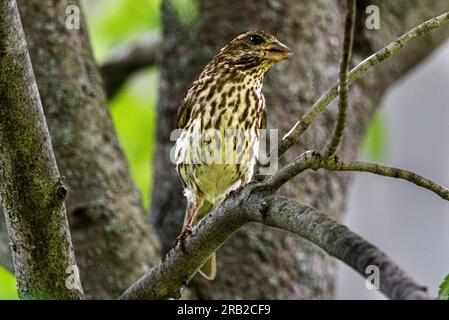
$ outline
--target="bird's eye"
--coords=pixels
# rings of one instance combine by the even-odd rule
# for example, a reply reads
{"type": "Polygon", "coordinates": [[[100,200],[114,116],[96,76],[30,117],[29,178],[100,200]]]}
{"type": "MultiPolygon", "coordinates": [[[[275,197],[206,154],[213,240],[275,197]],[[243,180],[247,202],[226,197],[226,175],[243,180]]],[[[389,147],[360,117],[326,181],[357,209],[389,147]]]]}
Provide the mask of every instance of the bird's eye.
{"type": "Polygon", "coordinates": [[[248,39],[250,43],[252,43],[254,45],[259,45],[265,42],[265,40],[260,36],[256,34],[254,35],[250,35],[248,39]]]}

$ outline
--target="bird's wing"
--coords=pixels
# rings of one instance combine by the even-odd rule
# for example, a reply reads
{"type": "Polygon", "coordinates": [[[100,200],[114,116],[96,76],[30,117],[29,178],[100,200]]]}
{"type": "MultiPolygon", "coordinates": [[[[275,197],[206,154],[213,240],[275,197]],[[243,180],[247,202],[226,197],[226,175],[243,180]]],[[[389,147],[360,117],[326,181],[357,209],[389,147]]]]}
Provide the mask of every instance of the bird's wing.
{"type": "Polygon", "coordinates": [[[190,117],[192,106],[191,99],[189,99],[189,95],[187,95],[183,100],[180,105],[178,109],[177,116],[177,127],[181,129],[185,127],[190,117]]]}

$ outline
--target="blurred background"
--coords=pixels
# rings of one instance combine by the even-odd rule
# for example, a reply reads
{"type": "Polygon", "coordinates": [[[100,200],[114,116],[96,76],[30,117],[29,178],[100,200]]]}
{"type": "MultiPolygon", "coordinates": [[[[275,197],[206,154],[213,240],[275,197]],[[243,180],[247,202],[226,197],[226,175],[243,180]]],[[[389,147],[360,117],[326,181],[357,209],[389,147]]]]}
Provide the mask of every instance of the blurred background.
{"type": "MultiPolygon", "coordinates": [[[[430,193],[403,181],[366,174],[356,174],[351,188],[345,222],[351,228],[379,247],[391,257],[420,284],[425,284],[433,296],[437,295],[439,285],[449,272],[449,203],[430,193]]],[[[449,184],[449,41],[425,61],[396,83],[384,97],[381,109],[368,133],[360,157],[378,162],[407,169],[427,177],[445,186],[449,184]]],[[[383,298],[382,294],[374,290],[366,290],[364,279],[340,262],[337,280],[337,299],[374,299],[383,298]]]]}
{"type": "MultiPolygon", "coordinates": [[[[356,174],[354,178],[347,209],[346,224],[373,243],[381,248],[421,284],[427,284],[432,294],[436,295],[438,286],[449,272],[449,217],[449,205],[433,194],[417,188],[410,184],[392,179],[365,174],[356,174]]],[[[449,185],[449,145],[446,140],[449,134],[449,42],[390,89],[368,131],[360,152],[361,158],[408,169],[426,176],[444,185],[449,185]]],[[[109,104],[117,133],[128,160],[133,177],[141,192],[144,205],[148,209],[152,174],[153,145],[155,129],[158,82],[158,69],[153,67],[134,74],[109,104]]],[[[144,35],[150,37],[160,32],[160,0],[83,0],[92,44],[96,59],[99,66],[120,47],[135,42],[144,35]]],[[[383,299],[382,295],[376,291],[366,289],[363,279],[341,263],[337,278],[336,299],[383,299]]],[[[0,299],[17,299],[14,277],[0,267],[0,299]]],[[[175,0],[176,5],[188,16],[192,0],[175,0]]]]}

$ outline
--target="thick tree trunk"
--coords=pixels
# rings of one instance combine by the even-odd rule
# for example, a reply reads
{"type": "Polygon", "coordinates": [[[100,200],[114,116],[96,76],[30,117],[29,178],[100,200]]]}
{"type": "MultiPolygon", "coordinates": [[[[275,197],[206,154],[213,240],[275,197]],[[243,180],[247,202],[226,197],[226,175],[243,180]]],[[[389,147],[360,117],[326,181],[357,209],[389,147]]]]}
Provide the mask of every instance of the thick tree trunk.
{"type": "Polygon", "coordinates": [[[125,159],[114,131],[100,77],[93,58],[84,18],[81,11],[81,26],[79,30],[66,28],[66,8],[70,5],[79,5],[79,1],[65,0],[18,0],[33,65],[58,164],[69,190],[68,198],[66,203],[75,251],[86,296],[92,298],[115,298],[137,279],[159,257],[157,240],[149,223],[149,217],[144,212],[138,192],[130,176],[125,159]]]}
{"type": "MultiPolygon", "coordinates": [[[[188,87],[204,66],[220,48],[237,34],[252,29],[260,29],[271,32],[296,52],[290,61],[279,65],[269,72],[264,86],[269,118],[269,127],[279,129],[281,137],[317,98],[336,81],[341,48],[344,8],[341,1],[291,0],[272,1],[264,0],[208,0],[198,1],[196,20],[180,19],[181,14],[172,1],[166,0],[163,7],[164,38],[161,59],[161,73],[156,162],[155,167],[155,185],[153,193],[153,219],[164,249],[168,249],[181,228],[185,206],[179,179],[169,158],[169,152],[174,143],[169,141],[170,133],[175,127],[175,116],[178,105],[188,87]]],[[[218,278],[211,283],[198,278],[192,286],[198,298],[285,298],[289,299],[312,298],[329,298],[333,297],[335,267],[333,261],[324,253],[309,243],[285,232],[255,224],[244,228],[218,251],[218,278]]],[[[413,45],[398,57],[386,63],[352,88],[350,116],[341,158],[354,158],[367,125],[385,89],[430,53],[449,33],[445,27],[413,45]]],[[[358,21],[354,50],[354,61],[358,61],[415,25],[448,9],[441,0],[421,2],[417,1],[371,1],[380,6],[381,30],[365,30],[365,7],[372,2],[359,1],[358,21]]],[[[301,199],[340,220],[345,206],[346,192],[350,180],[348,175],[327,172],[308,175],[289,184],[283,191],[288,196],[301,199]]],[[[335,109],[323,114],[304,137],[299,145],[286,156],[290,158],[306,149],[322,148],[330,135],[337,114],[335,109]]]]}
{"type": "Polygon", "coordinates": [[[19,296],[23,299],[81,299],[83,295],[78,278],[74,278],[73,287],[66,286],[68,275],[65,270],[76,270],[76,263],[72,246],[64,202],[67,191],[58,170],[35,79],[19,14],[15,0],[5,0],[0,3],[0,185],[0,197],[3,204],[18,286],[19,296]]]}

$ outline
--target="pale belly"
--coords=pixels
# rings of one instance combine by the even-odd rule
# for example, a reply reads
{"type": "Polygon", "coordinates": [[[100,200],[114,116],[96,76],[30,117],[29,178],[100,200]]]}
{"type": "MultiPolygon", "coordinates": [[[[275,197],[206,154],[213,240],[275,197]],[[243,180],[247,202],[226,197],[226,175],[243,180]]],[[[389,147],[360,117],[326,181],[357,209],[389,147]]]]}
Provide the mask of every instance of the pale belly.
{"type": "Polygon", "coordinates": [[[229,192],[239,187],[242,183],[245,184],[251,180],[256,162],[256,155],[258,148],[258,133],[253,129],[252,131],[246,132],[237,139],[228,139],[224,138],[224,131],[220,132],[221,139],[211,139],[207,138],[205,142],[201,140],[195,140],[194,134],[190,133],[180,137],[177,142],[175,150],[177,156],[176,161],[178,171],[186,186],[186,197],[191,197],[200,198],[215,205],[223,200],[229,192]]]}
{"type": "Polygon", "coordinates": [[[213,204],[215,204],[222,201],[227,194],[241,185],[242,180],[246,180],[251,177],[246,177],[250,172],[248,165],[239,165],[214,164],[210,165],[198,165],[194,169],[192,165],[187,165],[185,169],[185,175],[194,178],[190,179],[190,183],[189,189],[193,191],[194,194],[198,193],[202,195],[203,199],[213,204]]]}

